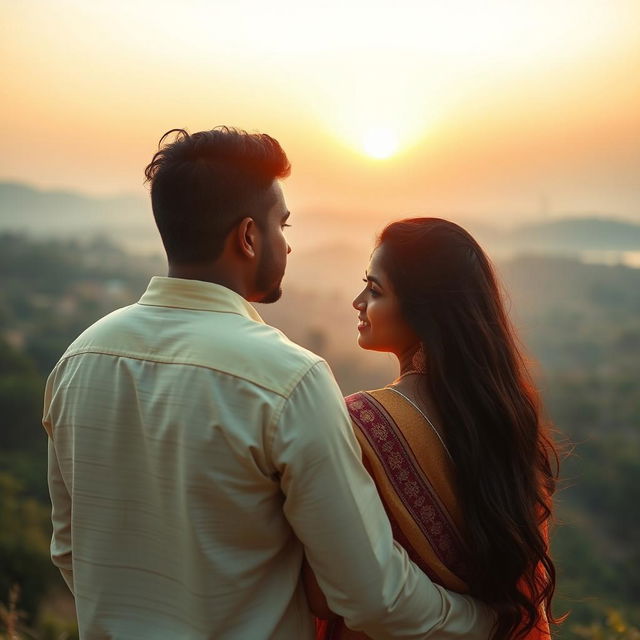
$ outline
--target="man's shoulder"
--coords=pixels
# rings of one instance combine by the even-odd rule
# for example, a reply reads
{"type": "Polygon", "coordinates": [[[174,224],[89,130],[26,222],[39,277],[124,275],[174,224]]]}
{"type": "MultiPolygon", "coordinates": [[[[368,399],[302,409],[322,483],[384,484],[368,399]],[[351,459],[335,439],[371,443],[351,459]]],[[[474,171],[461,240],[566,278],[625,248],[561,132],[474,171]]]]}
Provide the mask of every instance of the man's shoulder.
{"type": "Polygon", "coordinates": [[[287,396],[303,376],[317,364],[324,362],[321,357],[289,339],[282,331],[270,325],[237,317],[228,319],[224,332],[215,336],[215,339],[207,344],[207,354],[212,363],[225,362],[229,373],[287,396]]]}
{"type": "Polygon", "coordinates": [[[132,358],[170,364],[192,365],[233,376],[281,395],[288,395],[303,376],[318,363],[324,362],[321,357],[293,342],[277,328],[234,313],[221,313],[151,307],[134,304],[114,311],[100,319],[84,331],[68,348],[61,360],[89,353],[132,358]]]}
{"type": "Polygon", "coordinates": [[[127,316],[136,305],[132,304],[112,311],[104,316],[98,319],[80,333],[70,344],[61,358],[62,359],[79,351],[85,350],[102,336],[110,334],[117,330],[120,325],[126,324],[126,320],[127,316]]]}

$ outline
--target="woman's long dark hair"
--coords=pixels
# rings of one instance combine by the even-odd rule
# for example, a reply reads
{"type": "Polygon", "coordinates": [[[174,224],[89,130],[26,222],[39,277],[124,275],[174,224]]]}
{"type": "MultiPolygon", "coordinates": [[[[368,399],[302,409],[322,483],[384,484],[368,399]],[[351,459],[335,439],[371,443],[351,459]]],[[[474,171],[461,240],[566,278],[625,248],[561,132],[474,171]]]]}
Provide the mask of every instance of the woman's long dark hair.
{"type": "Polygon", "coordinates": [[[383,247],[382,265],[400,301],[404,316],[422,341],[426,363],[425,389],[436,405],[443,426],[445,442],[455,462],[457,490],[471,549],[469,584],[471,593],[490,604],[499,613],[493,638],[499,640],[524,637],[545,618],[552,620],[551,601],[555,587],[555,572],[543,531],[550,516],[550,505],[556,477],[550,461],[555,460],[557,473],[557,456],[542,419],[538,395],[530,378],[505,310],[491,262],[471,235],[456,224],[436,218],[414,218],[392,223],[383,230],[378,243],[383,247]]]}

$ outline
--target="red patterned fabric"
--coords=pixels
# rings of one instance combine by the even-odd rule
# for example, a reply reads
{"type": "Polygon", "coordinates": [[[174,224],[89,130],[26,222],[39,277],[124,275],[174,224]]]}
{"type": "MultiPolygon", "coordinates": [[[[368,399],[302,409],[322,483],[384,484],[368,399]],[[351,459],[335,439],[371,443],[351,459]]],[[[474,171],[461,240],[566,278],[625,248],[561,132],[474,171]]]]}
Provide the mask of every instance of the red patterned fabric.
{"type": "MultiPolygon", "coordinates": [[[[353,421],[367,439],[383,465],[388,479],[425,537],[442,562],[461,578],[467,574],[465,567],[468,557],[461,535],[457,530],[443,504],[415,458],[409,454],[410,449],[400,429],[385,411],[383,406],[365,392],[360,392],[346,398],[347,406],[353,421]]],[[[419,557],[415,560],[428,575],[430,570],[429,565],[419,557]]],[[[384,492],[377,486],[385,504],[384,492]]],[[[393,515],[389,513],[391,522],[396,525],[393,515]]]]}

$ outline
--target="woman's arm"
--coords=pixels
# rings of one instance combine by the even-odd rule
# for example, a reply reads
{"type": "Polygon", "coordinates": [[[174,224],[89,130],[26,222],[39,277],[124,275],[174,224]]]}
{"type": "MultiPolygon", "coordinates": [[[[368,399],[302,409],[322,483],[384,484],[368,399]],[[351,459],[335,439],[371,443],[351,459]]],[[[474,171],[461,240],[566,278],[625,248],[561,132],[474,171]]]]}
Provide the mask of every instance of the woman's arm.
{"type": "Polygon", "coordinates": [[[313,571],[309,565],[305,557],[303,561],[302,576],[308,602],[311,610],[317,618],[330,619],[337,617],[329,608],[325,597],[318,584],[317,580],[313,571]]]}

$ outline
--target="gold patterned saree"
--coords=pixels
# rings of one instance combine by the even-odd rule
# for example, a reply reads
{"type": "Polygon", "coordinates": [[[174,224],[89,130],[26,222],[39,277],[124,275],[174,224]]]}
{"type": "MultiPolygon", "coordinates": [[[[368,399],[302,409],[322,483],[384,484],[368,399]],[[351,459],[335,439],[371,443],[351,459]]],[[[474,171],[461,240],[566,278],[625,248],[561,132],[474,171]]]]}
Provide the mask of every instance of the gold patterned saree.
{"type": "MultiPolygon", "coordinates": [[[[472,554],[464,540],[464,522],[454,491],[454,466],[445,445],[435,427],[424,413],[407,398],[391,387],[373,391],[359,392],[347,397],[346,402],[363,455],[363,462],[374,481],[390,520],[395,540],[405,549],[412,560],[434,582],[456,592],[467,592],[467,569],[472,561],[472,554]]],[[[367,636],[347,628],[341,618],[317,621],[317,640],[364,640],[367,636]]],[[[528,640],[549,639],[548,630],[527,635],[528,640]]]]}

